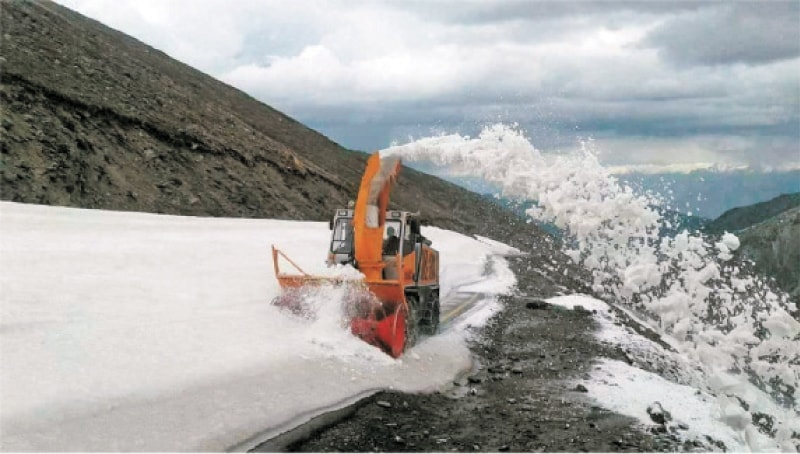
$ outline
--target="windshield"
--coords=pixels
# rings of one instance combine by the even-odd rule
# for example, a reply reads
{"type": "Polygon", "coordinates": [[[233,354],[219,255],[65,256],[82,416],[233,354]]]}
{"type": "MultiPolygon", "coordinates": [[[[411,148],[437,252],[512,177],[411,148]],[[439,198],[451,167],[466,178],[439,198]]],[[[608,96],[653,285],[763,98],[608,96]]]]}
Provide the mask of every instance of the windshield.
{"type": "MultiPolygon", "coordinates": [[[[354,236],[352,224],[352,218],[338,218],[334,226],[330,251],[336,254],[353,254],[353,240],[354,236]]],[[[400,244],[398,236],[402,233],[402,226],[400,220],[386,220],[383,236],[384,242],[384,247],[389,249],[384,251],[384,253],[395,254],[400,244]],[[387,242],[385,241],[389,238],[390,228],[396,240],[387,242]]]]}
{"type": "Polygon", "coordinates": [[[384,240],[388,238],[389,236],[390,229],[392,229],[393,235],[397,237],[400,233],[401,229],[401,225],[400,221],[396,220],[386,220],[383,237],[384,240]]]}
{"type": "Polygon", "coordinates": [[[353,246],[353,230],[351,222],[351,218],[339,218],[336,222],[333,233],[331,245],[331,252],[338,254],[351,254],[353,246]]]}
{"type": "Polygon", "coordinates": [[[399,220],[386,220],[383,237],[383,255],[394,255],[398,253],[400,246],[400,240],[399,236],[401,233],[401,224],[399,220]]]}

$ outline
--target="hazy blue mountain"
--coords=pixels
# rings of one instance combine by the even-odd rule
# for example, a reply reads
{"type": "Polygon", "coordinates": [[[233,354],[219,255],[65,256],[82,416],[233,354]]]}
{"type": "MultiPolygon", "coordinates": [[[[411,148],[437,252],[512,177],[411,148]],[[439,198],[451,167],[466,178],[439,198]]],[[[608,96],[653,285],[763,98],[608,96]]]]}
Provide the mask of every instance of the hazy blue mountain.
{"type": "Polygon", "coordinates": [[[790,209],[800,206],[800,193],[795,193],[791,194],[784,194],[767,201],[728,210],[719,217],[706,225],[705,230],[710,233],[721,233],[724,231],[735,232],[747,228],[764,221],[790,209]]]}
{"type": "Polygon", "coordinates": [[[639,190],[651,190],[664,196],[672,202],[668,208],[712,219],[733,208],[749,205],[773,198],[782,194],[800,192],[800,170],[781,172],[776,171],[770,172],[748,170],[732,171],[700,170],[688,173],[648,174],[629,174],[617,176],[620,180],[639,190]]]}
{"type": "Polygon", "coordinates": [[[536,221],[529,218],[528,217],[525,211],[537,205],[536,202],[528,200],[522,201],[496,196],[495,194],[488,193],[484,193],[480,195],[485,199],[493,203],[509,210],[530,221],[554,237],[560,239],[562,235],[561,229],[550,223],[536,221]]]}
{"type": "Polygon", "coordinates": [[[741,242],[741,251],[755,262],[755,269],[765,275],[775,278],[777,284],[790,294],[796,302],[800,302],[800,205],[782,212],[764,221],[749,227],[737,233],[741,242]]]}
{"type": "Polygon", "coordinates": [[[703,232],[716,238],[726,231],[734,233],[738,236],[741,243],[738,253],[754,261],[754,268],[758,273],[775,279],[776,283],[793,297],[794,301],[800,301],[800,192],[791,194],[784,194],[763,202],[731,209],[706,225],[703,232]]]}
{"type": "Polygon", "coordinates": [[[654,206],[653,208],[662,216],[662,223],[660,233],[660,237],[673,237],[677,234],[685,230],[693,232],[703,229],[710,220],[704,217],[693,215],[688,215],[678,211],[659,206],[654,206]]]}

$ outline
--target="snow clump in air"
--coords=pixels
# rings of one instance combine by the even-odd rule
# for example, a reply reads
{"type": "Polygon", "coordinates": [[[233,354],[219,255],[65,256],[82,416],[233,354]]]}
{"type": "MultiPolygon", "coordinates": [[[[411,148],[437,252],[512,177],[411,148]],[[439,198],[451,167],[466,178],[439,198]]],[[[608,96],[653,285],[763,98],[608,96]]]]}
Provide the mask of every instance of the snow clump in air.
{"type": "Polygon", "coordinates": [[[726,231],[723,235],[720,241],[715,244],[715,245],[719,251],[718,257],[723,261],[727,261],[733,258],[732,252],[736,251],[740,247],[740,242],[737,236],[726,231]]]}
{"type": "MultiPolygon", "coordinates": [[[[382,156],[401,156],[405,161],[430,161],[449,175],[478,177],[500,187],[500,195],[509,199],[534,201],[538,203],[526,213],[537,221],[552,223],[565,231],[564,252],[576,262],[593,271],[593,290],[636,312],[661,334],[675,343],[681,353],[704,372],[706,386],[719,396],[724,415],[734,412],[726,399],[738,398],[743,403],[735,411],[755,416],[755,408],[765,407],[759,401],[771,400],[799,415],[793,421],[776,418],[769,433],[781,447],[792,446],[792,432],[800,433],[800,324],[787,311],[797,310],[785,294],[775,292],[762,280],[749,274],[732,260],[740,242],[736,236],[726,232],[718,242],[711,244],[708,237],[684,231],[672,237],[661,234],[661,218],[654,208],[664,200],[655,194],[637,195],[631,187],[620,183],[598,160],[591,142],[584,142],[579,154],[544,154],[537,150],[519,130],[502,124],[485,127],[477,138],[452,134],[425,138],[382,150],[382,156]]],[[[747,417],[730,419],[741,422],[749,431],[753,426],[747,417]]]]}

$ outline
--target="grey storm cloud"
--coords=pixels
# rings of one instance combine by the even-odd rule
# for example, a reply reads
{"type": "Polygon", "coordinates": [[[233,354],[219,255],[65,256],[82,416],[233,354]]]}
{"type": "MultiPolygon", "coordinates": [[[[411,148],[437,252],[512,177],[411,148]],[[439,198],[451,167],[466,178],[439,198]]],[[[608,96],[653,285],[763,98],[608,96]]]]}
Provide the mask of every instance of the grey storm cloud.
{"type": "Polygon", "coordinates": [[[568,18],[627,13],[657,14],[672,13],[697,10],[709,6],[708,1],[573,1],[529,0],[466,2],[455,0],[449,1],[431,2],[424,0],[390,2],[395,8],[415,11],[434,17],[442,22],[467,24],[484,24],[517,21],[529,21],[534,22],[556,20],[568,18]]]}
{"type": "Polygon", "coordinates": [[[667,22],[651,33],[645,43],[658,47],[668,60],[685,65],[712,65],[742,63],[757,64],[792,58],[800,56],[800,1],[761,1],[757,2],[735,2],[718,4],[691,15],[680,16],[667,22]]]}
{"type": "Polygon", "coordinates": [[[772,166],[800,162],[800,1],[675,1],[395,0],[380,2],[365,0],[237,0],[195,0],[98,2],[91,0],[58,0],[164,51],[294,117],[351,149],[372,150],[438,132],[473,135],[494,122],[517,123],[542,151],[562,151],[579,146],[581,138],[594,137],[610,163],[691,162],[761,163],[772,166]],[[197,26],[213,22],[215,27],[197,26]]]}

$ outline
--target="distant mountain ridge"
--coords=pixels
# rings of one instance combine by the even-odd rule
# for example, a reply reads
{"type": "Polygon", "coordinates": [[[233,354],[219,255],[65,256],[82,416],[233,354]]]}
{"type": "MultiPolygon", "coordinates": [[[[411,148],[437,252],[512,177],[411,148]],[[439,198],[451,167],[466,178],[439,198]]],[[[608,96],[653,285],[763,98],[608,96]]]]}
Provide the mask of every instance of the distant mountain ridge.
{"type": "Polygon", "coordinates": [[[734,232],[742,230],[755,225],[800,205],[800,193],[794,193],[792,194],[783,194],[770,200],[746,206],[734,208],[725,212],[718,218],[706,224],[705,231],[709,233],[721,233],[725,231],[734,232]]]}
{"type": "Polygon", "coordinates": [[[615,175],[618,179],[643,192],[652,191],[665,197],[671,203],[670,209],[712,219],[716,218],[732,208],[754,204],[783,194],[800,192],[800,170],[774,171],[767,172],[754,169],[743,169],[730,171],[698,170],[686,173],[664,173],[652,174],[634,173],[615,175]]]}
{"type": "Polygon", "coordinates": [[[777,284],[790,295],[795,302],[800,303],[800,193],[781,195],[770,200],[729,210],[705,226],[704,232],[717,237],[725,231],[737,234],[741,244],[738,253],[754,261],[755,272],[774,278],[777,284]]]}
{"type": "Polygon", "coordinates": [[[800,303],[800,206],[795,206],[775,216],[743,230],[738,233],[741,244],[741,252],[754,261],[756,271],[768,276],[773,277],[781,288],[788,292],[795,302],[800,303]]]}

